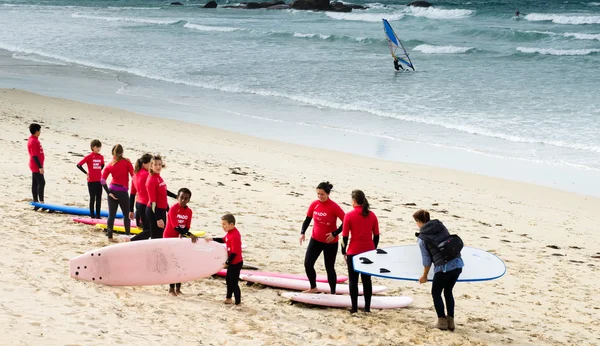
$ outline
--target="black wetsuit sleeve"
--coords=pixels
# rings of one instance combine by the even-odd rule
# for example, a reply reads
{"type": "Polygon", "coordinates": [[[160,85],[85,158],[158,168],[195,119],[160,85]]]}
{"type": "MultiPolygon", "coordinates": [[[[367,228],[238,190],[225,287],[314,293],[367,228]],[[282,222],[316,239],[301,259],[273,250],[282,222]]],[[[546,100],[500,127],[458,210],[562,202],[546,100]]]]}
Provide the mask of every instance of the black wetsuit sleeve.
{"type": "Polygon", "coordinates": [[[375,248],[376,249],[377,249],[379,241],[380,236],[378,235],[374,235],[373,240],[375,248]]]}
{"type": "Polygon", "coordinates": [[[101,169],[104,169],[105,165],[103,163],[101,166],[101,169]]]}
{"type": "Polygon", "coordinates": [[[213,238],[212,240],[219,243],[224,243],[224,239],[222,238],[213,238]]]}
{"type": "Polygon", "coordinates": [[[343,223],[341,223],[337,230],[333,232],[332,233],[333,236],[337,236],[342,233],[343,225],[343,223]]]}
{"type": "Polygon", "coordinates": [[[38,168],[43,168],[41,163],[38,157],[39,156],[33,156],[33,160],[35,161],[38,166],[38,168]]]}
{"type": "Polygon", "coordinates": [[[190,233],[188,228],[180,227],[175,227],[175,230],[181,235],[189,235],[192,233],[190,233]]]}
{"type": "Polygon", "coordinates": [[[231,253],[228,258],[226,262],[227,265],[229,265],[234,258],[235,258],[237,254],[233,253],[231,253]]]}
{"type": "Polygon", "coordinates": [[[133,212],[134,210],[136,194],[130,194],[129,203],[130,201],[130,211],[133,212]]]}
{"type": "Polygon", "coordinates": [[[346,249],[349,237],[347,236],[346,236],[342,238],[342,254],[346,255],[346,249]]]}
{"type": "Polygon", "coordinates": [[[111,193],[111,192],[107,185],[108,184],[103,184],[102,186],[108,195],[109,194],[111,193]]]}
{"type": "Polygon", "coordinates": [[[177,198],[177,195],[172,192],[168,190],[167,191],[167,196],[173,198],[177,198]]]}
{"type": "Polygon", "coordinates": [[[77,168],[85,174],[87,174],[87,172],[83,167],[82,165],[77,165],[77,168]]]}
{"type": "Polygon", "coordinates": [[[312,218],[307,216],[304,221],[302,225],[301,234],[305,234],[309,226],[312,219],[312,218]]]}

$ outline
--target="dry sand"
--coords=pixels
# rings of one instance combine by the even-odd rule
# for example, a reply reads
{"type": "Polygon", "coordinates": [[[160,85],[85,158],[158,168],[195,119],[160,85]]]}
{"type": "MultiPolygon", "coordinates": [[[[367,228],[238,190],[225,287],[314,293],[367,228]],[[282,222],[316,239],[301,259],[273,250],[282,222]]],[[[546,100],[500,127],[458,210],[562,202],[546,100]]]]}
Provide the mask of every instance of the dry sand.
{"type": "MultiPolygon", "coordinates": [[[[96,106],[14,90],[0,89],[0,177],[0,216],[5,230],[0,261],[0,345],[309,345],[397,345],[600,344],[599,260],[599,247],[600,200],[547,188],[432,167],[390,162],[259,139],[197,125],[136,114],[113,108],[96,106]],[[193,227],[220,236],[219,217],[227,210],[235,214],[246,245],[245,261],[265,270],[302,273],[305,247],[298,244],[299,229],[309,203],[316,198],[314,187],[325,179],[335,184],[331,197],[348,211],[351,189],[363,189],[380,220],[382,234],[380,246],[414,243],[415,226],[410,215],[418,208],[427,208],[470,245],[495,253],[507,263],[508,273],[499,280],[479,283],[459,283],[455,288],[457,330],[453,333],[430,329],[435,316],[429,292],[431,285],[374,278],[374,284],[389,286],[389,294],[414,296],[412,307],[351,316],[346,310],[293,305],[278,295],[282,290],[241,284],[243,305],[236,307],[222,305],[226,287],[222,278],[211,278],[183,284],[184,297],[167,297],[167,286],[145,287],[109,287],[72,280],[68,273],[68,259],[108,243],[100,230],[71,222],[71,216],[32,211],[26,142],[29,123],[36,121],[43,125],[41,140],[46,154],[46,202],[86,207],[88,198],[85,177],[75,166],[81,156],[88,153],[90,139],[101,139],[105,158],[114,144],[123,143],[126,157],[134,159],[147,151],[164,155],[167,166],[162,175],[172,191],[185,186],[192,190],[193,227]],[[230,174],[232,167],[240,167],[246,176],[230,174]]],[[[338,256],[337,273],[347,272],[342,256],[338,256]]],[[[317,271],[324,274],[323,263],[319,259],[317,271]]]]}

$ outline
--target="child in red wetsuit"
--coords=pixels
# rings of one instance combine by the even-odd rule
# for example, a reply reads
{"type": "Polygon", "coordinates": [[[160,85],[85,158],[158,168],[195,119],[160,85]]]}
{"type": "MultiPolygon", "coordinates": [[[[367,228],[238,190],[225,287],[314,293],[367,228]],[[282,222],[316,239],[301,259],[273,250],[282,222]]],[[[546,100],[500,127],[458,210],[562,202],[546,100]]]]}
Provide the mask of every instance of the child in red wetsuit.
{"type": "Polygon", "coordinates": [[[88,188],[90,199],[89,207],[90,209],[90,217],[93,218],[100,219],[100,215],[102,194],[102,189],[101,180],[102,170],[104,167],[104,158],[100,153],[102,145],[100,141],[95,139],[90,142],[91,153],[83,158],[77,165],[77,168],[87,175],[88,188]],[[87,165],[88,171],[83,168],[84,163],[87,165]]]}
{"type": "MultiPolygon", "coordinates": [[[[175,238],[185,236],[189,236],[194,244],[197,240],[197,237],[190,233],[192,214],[192,210],[187,205],[191,198],[191,191],[186,188],[182,188],[178,191],[177,198],[177,203],[173,204],[168,212],[167,223],[163,234],[163,238],[175,238]]],[[[174,296],[181,295],[181,283],[174,284],[170,284],[169,294],[174,296]]]]}
{"type": "Polygon", "coordinates": [[[112,150],[113,160],[104,168],[101,179],[101,183],[103,187],[108,195],[108,200],[109,216],[107,220],[107,235],[109,240],[113,240],[113,228],[117,210],[120,207],[124,216],[124,225],[127,236],[130,234],[129,203],[129,179],[133,174],[134,169],[129,159],[123,157],[123,146],[117,143],[112,150]],[[109,187],[106,180],[110,174],[113,178],[109,187]]]}
{"type": "Polygon", "coordinates": [[[228,251],[227,270],[226,278],[227,290],[226,298],[224,302],[226,304],[232,304],[232,294],[235,298],[235,304],[238,305],[241,303],[241,293],[238,283],[241,270],[243,265],[242,248],[241,236],[235,225],[235,217],[229,213],[221,216],[221,222],[223,230],[227,233],[223,238],[204,238],[208,242],[212,240],[221,243],[225,243],[228,251]]]}
{"type": "MultiPolygon", "coordinates": [[[[33,123],[28,127],[31,135],[28,140],[27,144],[29,156],[29,167],[32,173],[32,191],[33,201],[36,202],[44,203],[44,191],[45,187],[44,168],[44,162],[45,158],[43,149],[39,140],[39,137],[41,133],[41,124],[33,123]]],[[[34,210],[38,210],[40,208],[35,206],[34,210]]]]}

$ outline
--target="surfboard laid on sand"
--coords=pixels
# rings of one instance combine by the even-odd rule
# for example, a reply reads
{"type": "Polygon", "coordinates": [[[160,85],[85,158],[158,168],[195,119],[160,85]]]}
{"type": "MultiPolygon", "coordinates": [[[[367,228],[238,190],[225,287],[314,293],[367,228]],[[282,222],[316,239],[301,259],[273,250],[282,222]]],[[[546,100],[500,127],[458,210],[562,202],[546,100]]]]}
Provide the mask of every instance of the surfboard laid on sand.
{"type": "MultiPolygon", "coordinates": [[[[125,233],[125,229],[124,226],[113,226],[113,230],[114,232],[125,233]]],[[[131,227],[130,229],[130,233],[133,234],[138,234],[142,232],[143,230],[139,228],[135,227],[131,227]]],[[[191,231],[191,233],[198,237],[202,237],[207,233],[204,231],[191,231]]],[[[106,224],[96,224],[96,227],[103,229],[104,229],[108,228],[106,224]]]]}
{"type": "MultiPolygon", "coordinates": [[[[302,291],[310,289],[310,283],[305,280],[301,280],[285,278],[271,277],[249,274],[241,274],[240,279],[250,282],[257,283],[267,286],[302,291]]],[[[350,294],[349,285],[348,284],[336,284],[336,294],[350,294]]],[[[329,283],[317,282],[317,288],[319,292],[330,293],[329,283]]],[[[383,286],[373,286],[373,293],[375,294],[387,290],[387,288],[383,286]]],[[[362,285],[358,285],[359,295],[363,295],[363,289],[362,285]]]]}
{"type": "MultiPolygon", "coordinates": [[[[87,217],[89,218],[73,218],[72,220],[75,222],[81,223],[94,226],[98,224],[107,224],[107,219],[95,219],[91,218],[87,217]]],[[[114,225],[117,226],[124,226],[123,220],[115,220],[114,225]]],[[[131,227],[137,227],[136,222],[137,221],[131,220],[131,227]]]]}
{"type": "MultiPolygon", "coordinates": [[[[49,204],[44,204],[36,202],[31,202],[29,203],[35,207],[38,207],[50,210],[68,214],[77,215],[85,215],[89,216],[90,212],[89,208],[85,208],[69,206],[49,204]]],[[[108,211],[101,211],[101,217],[108,217],[108,211]]],[[[122,212],[118,212],[116,216],[118,218],[123,218],[122,212]]]]}
{"type": "MultiPolygon", "coordinates": [[[[423,273],[423,269],[421,253],[418,244],[408,245],[395,246],[367,252],[357,255],[353,259],[353,263],[355,271],[371,275],[393,279],[404,280],[418,281],[423,273]],[[387,253],[377,253],[382,250],[387,253]],[[364,263],[369,261],[373,263],[364,263]]],[[[458,279],[459,282],[480,281],[484,281],[496,279],[504,275],[506,271],[506,267],[503,261],[495,255],[479,249],[468,247],[464,247],[461,252],[461,256],[465,264],[462,272],[458,279]]],[[[430,282],[433,278],[434,272],[433,268],[429,272],[428,279],[430,282]]]]}
{"type": "MultiPolygon", "coordinates": [[[[284,292],[280,296],[299,302],[307,304],[341,308],[351,308],[351,299],[349,295],[314,294],[304,293],[284,292]]],[[[402,308],[409,306],[413,301],[413,297],[401,296],[372,296],[371,305],[371,309],[379,309],[402,308]]],[[[358,296],[358,308],[364,308],[364,296],[358,296]]]]}
{"type": "MultiPolygon", "coordinates": [[[[273,277],[286,278],[291,279],[309,281],[305,274],[293,274],[287,273],[269,272],[261,271],[245,270],[241,270],[241,275],[251,275],[249,274],[260,276],[273,277]]],[[[317,275],[316,282],[322,282],[327,283],[327,275],[317,275]]],[[[340,283],[344,282],[348,280],[348,276],[337,276],[337,282],[340,283]]],[[[221,276],[226,276],[227,270],[223,269],[216,273],[216,275],[221,276]]]]}
{"type": "Polygon", "coordinates": [[[224,265],[227,258],[227,251],[219,243],[200,241],[193,243],[189,239],[171,238],[164,239],[152,239],[143,241],[122,243],[93,250],[73,258],[69,261],[70,275],[74,279],[112,286],[134,286],[157,285],[190,281],[210,276],[220,270],[224,265]]]}

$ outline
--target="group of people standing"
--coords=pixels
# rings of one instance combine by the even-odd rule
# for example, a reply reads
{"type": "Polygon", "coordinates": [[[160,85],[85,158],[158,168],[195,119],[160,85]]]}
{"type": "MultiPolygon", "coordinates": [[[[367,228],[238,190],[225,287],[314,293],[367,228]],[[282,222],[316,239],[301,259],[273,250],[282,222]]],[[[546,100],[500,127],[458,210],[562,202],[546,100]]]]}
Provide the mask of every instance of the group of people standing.
{"type": "MultiPolygon", "coordinates": [[[[379,243],[380,235],[378,220],[376,216],[370,209],[369,203],[363,191],[354,189],[351,194],[352,210],[346,213],[329,197],[333,186],[328,182],[322,182],[316,187],[317,199],[311,203],[301,229],[300,244],[305,241],[305,234],[312,220],[314,224],[311,237],[306,252],[304,263],[305,269],[311,288],[304,292],[311,293],[317,292],[315,263],[322,252],[331,293],[336,294],[337,275],[335,269],[335,262],[339,246],[339,235],[343,236],[341,250],[347,264],[351,299],[350,313],[356,313],[358,309],[358,285],[359,273],[353,269],[353,258],[362,253],[376,249],[379,243]],[[338,228],[337,224],[338,218],[342,222],[338,228]]],[[[425,283],[432,265],[434,265],[434,274],[431,293],[438,319],[435,327],[444,330],[454,330],[454,299],[452,291],[464,265],[460,256],[447,262],[440,254],[440,249],[433,244],[438,244],[450,236],[445,226],[438,220],[431,220],[427,210],[419,210],[412,215],[420,230],[417,234],[424,271],[419,283],[425,283]]],[[[364,297],[364,311],[369,313],[372,297],[372,284],[370,275],[361,273],[364,297]]]]}
{"type": "MultiPolygon", "coordinates": [[[[129,235],[131,227],[130,220],[135,219],[137,227],[143,230],[130,241],[168,237],[190,237],[194,243],[198,239],[190,232],[192,211],[187,205],[192,195],[188,188],[180,188],[177,194],[170,192],[160,174],[165,164],[159,155],[144,154],[132,165],[131,161],[123,156],[123,147],[119,143],[112,148],[112,159],[107,165],[100,153],[102,145],[98,139],[90,142],[91,152],[76,165],[87,177],[90,200],[89,206],[91,218],[100,218],[102,191],[107,192],[109,213],[107,223],[107,237],[112,240],[114,223],[118,208],[123,211],[125,232],[129,235]],[[177,198],[177,202],[169,207],[167,197],[177,198]],[[129,192],[129,178],[133,179],[129,192]],[[111,183],[106,183],[110,175],[111,183]]],[[[300,245],[307,239],[305,234],[314,219],[314,225],[305,255],[304,266],[311,287],[305,292],[312,293],[317,292],[315,264],[319,256],[323,254],[331,295],[336,293],[337,276],[335,268],[340,233],[342,238],[341,250],[347,264],[351,302],[351,314],[358,311],[358,287],[359,273],[354,271],[352,259],[357,255],[376,249],[379,243],[380,234],[377,216],[371,210],[364,191],[354,189],[351,194],[352,210],[346,213],[329,197],[334,185],[323,181],[316,188],[317,199],[310,204],[301,228],[300,245]],[[338,218],[342,223],[337,226],[338,218]]],[[[439,249],[431,244],[436,244],[449,236],[448,229],[438,220],[431,220],[428,211],[419,210],[412,216],[420,230],[417,234],[425,273],[418,282],[425,283],[432,264],[435,272],[431,291],[438,319],[437,328],[454,330],[454,301],[452,290],[464,265],[460,256],[446,263],[440,255],[439,249]],[[447,314],[442,297],[442,291],[446,302],[447,314]]],[[[204,240],[225,243],[228,251],[227,290],[225,303],[231,304],[234,295],[236,305],[241,303],[241,295],[238,282],[243,263],[240,234],[235,225],[235,217],[228,213],[221,217],[222,227],[226,234],[223,238],[208,238],[204,240]]],[[[43,203],[45,182],[43,174],[44,154],[39,139],[41,128],[40,124],[30,124],[31,136],[28,141],[29,165],[32,172],[32,191],[34,201],[43,203]]],[[[372,293],[371,275],[360,274],[365,299],[364,312],[370,312],[372,293]]],[[[180,295],[181,283],[170,284],[169,294],[180,295]]]]}

